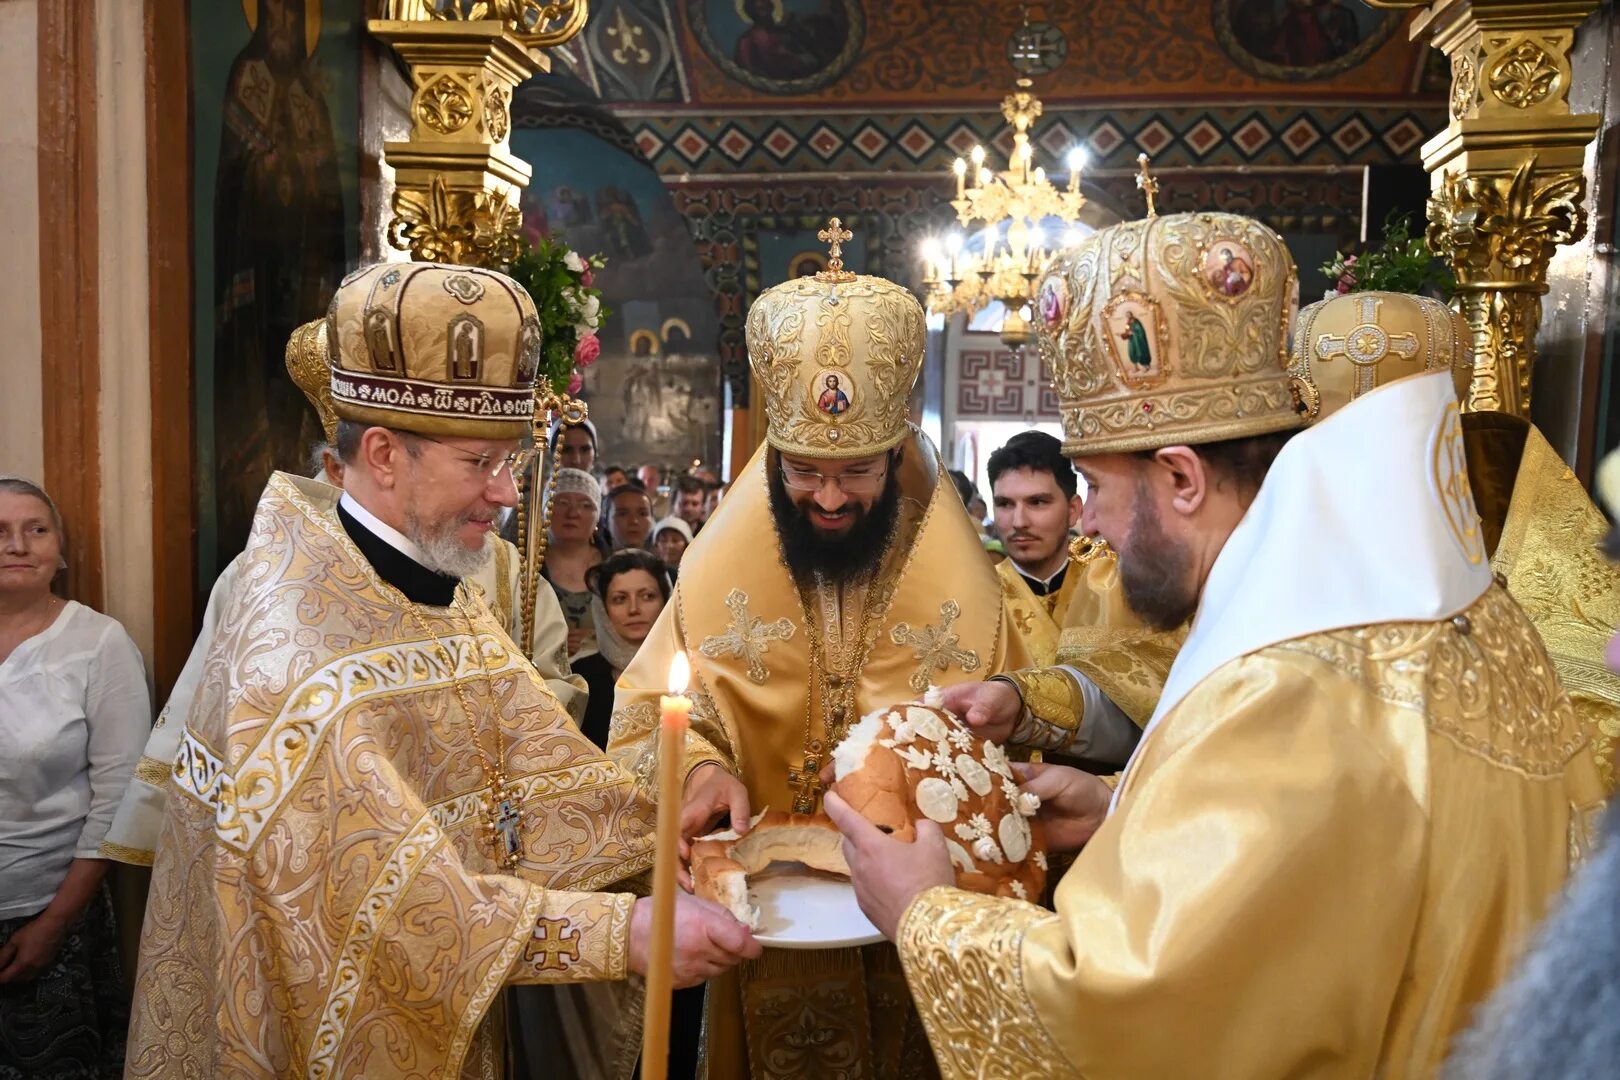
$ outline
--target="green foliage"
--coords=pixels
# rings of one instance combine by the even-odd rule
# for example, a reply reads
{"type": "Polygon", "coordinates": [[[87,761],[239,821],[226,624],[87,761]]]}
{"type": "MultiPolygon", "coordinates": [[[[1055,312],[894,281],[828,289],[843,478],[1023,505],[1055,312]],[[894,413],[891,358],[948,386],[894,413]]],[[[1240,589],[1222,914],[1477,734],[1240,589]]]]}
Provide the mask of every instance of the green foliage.
{"type": "Polygon", "coordinates": [[[593,335],[611,311],[600,303],[601,291],[592,284],[595,274],[607,264],[599,254],[585,259],[557,238],[542,236],[533,241],[524,240],[519,255],[504,271],[527,290],[536,306],[543,337],[539,376],[548,380],[553,390],[566,391],[577,372],[575,359],[582,337],[593,335]]]}
{"type": "Polygon", "coordinates": [[[1449,301],[1455,290],[1455,279],[1448,267],[1435,257],[1423,236],[1411,236],[1409,216],[1392,214],[1384,221],[1382,243],[1357,255],[1336,252],[1334,259],[1322,266],[1322,271],[1337,284],[1329,295],[1363,291],[1384,291],[1431,295],[1449,301]]]}

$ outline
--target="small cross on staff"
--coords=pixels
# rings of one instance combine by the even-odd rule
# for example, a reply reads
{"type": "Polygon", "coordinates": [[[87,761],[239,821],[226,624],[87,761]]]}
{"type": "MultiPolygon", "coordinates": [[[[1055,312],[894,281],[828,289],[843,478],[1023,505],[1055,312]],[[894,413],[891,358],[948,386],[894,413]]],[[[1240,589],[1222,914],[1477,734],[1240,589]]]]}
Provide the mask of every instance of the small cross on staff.
{"type": "Polygon", "coordinates": [[[841,254],[842,243],[852,239],[853,233],[844,227],[839,217],[833,217],[828,221],[828,226],[818,232],[817,239],[830,245],[828,269],[817,275],[818,279],[826,281],[845,281],[853,279],[854,275],[844,270],[841,254]]]}

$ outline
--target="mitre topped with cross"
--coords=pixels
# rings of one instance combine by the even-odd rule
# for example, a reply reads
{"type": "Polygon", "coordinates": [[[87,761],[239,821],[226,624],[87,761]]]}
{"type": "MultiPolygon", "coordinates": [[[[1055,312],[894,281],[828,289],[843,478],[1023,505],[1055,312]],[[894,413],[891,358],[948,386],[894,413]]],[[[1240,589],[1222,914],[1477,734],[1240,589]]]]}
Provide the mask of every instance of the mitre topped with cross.
{"type": "Polygon", "coordinates": [[[817,237],[830,246],[826,268],[812,276],[781,283],[765,291],[751,306],[745,328],[750,362],[765,394],[768,442],[778,451],[820,459],[858,458],[878,453],[899,444],[908,434],[909,397],[920,370],[925,342],[923,307],[907,289],[882,278],[856,274],[843,268],[843,247],[854,235],[839,218],[832,218],[817,237]]]}
{"type": "Polygon", "coordinates": [[[1396,380],[1430,371],[1451,370],[1459,397],[1464,399],[1471,374],[1467,329],[1462,317],[1438,300],[1411,294],[1367,291],[1337,296],[1302,308],[1296,324],[1290,371],[1303,415],[1310,421],[1320,420],[1361,395],[1396,380]]]}
{"type": "MultiPolygon", "coordinates": [[[[1297,277],[1294,262],[1278,234],[1257,220],[1226,213],[1181,213],[1153,216],[1100,229],[1052,261],[1037,291],[1037,330],[1042,359],[1052,372],[1063,419],[1065,453],[1075,455],[1134,452],[1179,444],[1192,445],[1274,432],[1300,426],[1287,373],[1287,329],[1297,308],[1297,277]]],[[[1144,169],[1140,185],[1151,206],[1158,187],[1144,169]]]]}

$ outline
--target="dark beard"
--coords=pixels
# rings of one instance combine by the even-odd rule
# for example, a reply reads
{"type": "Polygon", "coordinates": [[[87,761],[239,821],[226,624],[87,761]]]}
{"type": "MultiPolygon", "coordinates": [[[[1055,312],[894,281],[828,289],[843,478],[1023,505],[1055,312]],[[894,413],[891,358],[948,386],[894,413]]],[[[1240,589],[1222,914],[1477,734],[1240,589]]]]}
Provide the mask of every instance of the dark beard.
{"type": "Polygon", "coordinates": [[[1121,588],[1128,607],[1150,627],[1161,632],[1174,629],[1190,619],[1196,610],[1198,597],[1189,580],[1190,559],[1186,548],[1177,544],[1166,534],[1144,483],[1137,483],[1129,546],[1119,554],[1119,571],[1121,588]]]}
{"type": "Polygon", "coordinates": [[[792,501],[778,466],[769,467],[769,490],[771,510],[783,557],[797,582],[808,587],[818,578],[830,584],[848,583],[871,577],[880,566],[899,513],[900,498],[898,476],[892,465],[882,494],[869,510],[854,508],[852,525],[840,536],[828,537],[810,521],[808,510],[792,501]]]}

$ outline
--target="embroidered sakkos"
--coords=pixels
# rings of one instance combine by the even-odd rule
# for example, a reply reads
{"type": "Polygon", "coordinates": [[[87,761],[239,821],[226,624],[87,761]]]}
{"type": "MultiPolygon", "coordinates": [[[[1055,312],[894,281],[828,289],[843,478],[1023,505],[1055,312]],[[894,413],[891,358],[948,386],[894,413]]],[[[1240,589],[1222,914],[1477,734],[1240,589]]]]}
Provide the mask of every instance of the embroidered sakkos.
{"type": "Polygon", "coordinates": [[[461,585],[456,610],[417,607],[376,577],[334,516],[335,490],[277,474],[261,499],[241,574],[225,606],[183,739],[158,848],[142,946],[128,1056],[128,1077],[324,1076],[445,1077],[502,1056],[482,1022],[501,987],[512,982],[581,982],[625,977],[631,895],[595,892],[650,865],[652,809],[634,796],[629,778],[587,743],[475,592],[461,585]],[[516,874],[500,873],[487,827],[487,783],[472,733],[496,725],[522,852],[516,874]],[[490,703],[493,716],[467,717],[465,700],[490,703]]]}

